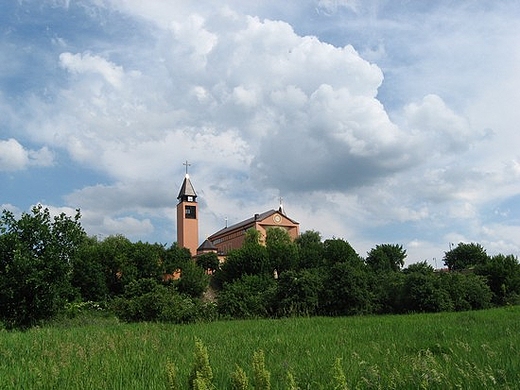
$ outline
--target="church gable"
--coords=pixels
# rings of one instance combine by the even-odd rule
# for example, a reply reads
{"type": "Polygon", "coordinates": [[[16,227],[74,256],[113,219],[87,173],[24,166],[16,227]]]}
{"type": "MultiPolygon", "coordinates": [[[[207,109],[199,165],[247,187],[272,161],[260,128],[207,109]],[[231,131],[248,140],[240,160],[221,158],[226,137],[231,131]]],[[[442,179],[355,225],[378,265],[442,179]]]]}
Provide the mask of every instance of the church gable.
{"type": "Polygon", "coordinates": [[[271,227],[276,227],[285,229],[293,240],[299,236],[299,223],[286,216],[281,210],[270,210],[260,214],[256,214],[252,217],[236,224],[222,229],[212,235],[208,238],[217,249],[219,254],[227,254],[230,250],[240,248],[243,244],[245,237],[245,232],[252,228],[260,232],[263,241],[265,240],[267,229],[271,227]]]}

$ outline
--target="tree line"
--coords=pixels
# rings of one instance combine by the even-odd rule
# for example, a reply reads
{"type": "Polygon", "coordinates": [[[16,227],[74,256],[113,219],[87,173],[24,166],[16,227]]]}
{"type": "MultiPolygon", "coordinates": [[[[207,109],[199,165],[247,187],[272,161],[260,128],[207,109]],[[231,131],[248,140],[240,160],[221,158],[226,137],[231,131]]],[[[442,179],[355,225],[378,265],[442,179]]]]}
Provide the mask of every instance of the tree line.
{"type": "Polygon", "coordinates": [[[62,214],[52,218],[48,209],[38,206],[16,218],[13,213],[4,210],[0,218],[0,328],[26,328],[68,313],[85,302],[98,302],[125,321],[161,321],[185,323],[223,318],[248,318],[325,315],[330,316],[471,310],[520,303],[520,264],[514,255],[489,256],[481,245],[474,243],[462,243],[445,253],[444,262],[447,270],[439,272],[424,261],[405,267],[406,252],[400,244],[381,244],[370,250],[365,257],[360,256],[346,240],[336,238],[323,240],[317,231],[305,231],[294,242],[282,228],[268,229],[264,244],[257,230],[248,230],[243,247],[230,252],[222,265],[215,253],[202,254],[193,261],[189,251],[174,244],[169,247],[156,243],[132,242],[120,234],[101,239],[87,236],[80,223],[80,211],[73,218],[62,214]]]}

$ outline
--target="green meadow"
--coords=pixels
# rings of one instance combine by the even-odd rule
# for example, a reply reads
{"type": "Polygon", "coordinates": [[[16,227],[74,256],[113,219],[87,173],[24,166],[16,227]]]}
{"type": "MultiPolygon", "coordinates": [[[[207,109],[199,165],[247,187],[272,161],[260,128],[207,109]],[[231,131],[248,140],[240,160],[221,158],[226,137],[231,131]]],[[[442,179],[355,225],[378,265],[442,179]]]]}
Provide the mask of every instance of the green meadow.
{"type": "Polygon", "coordinates": [[[289,389],[287,374],[292,373],[300,389],[335,389],[333,366],[340,362],[349,389],[520,389],[520,307],[506,307],[492,310],[466,312],[392,316],[370,316],[331,318],[320,317],[271,320],[225,321],[187,325],[148,323],[124,324],[111,317],[92,317],[65,322],[24,331],[0,331],[0,389],[171,389],[167,368],[174,365],[181,388],[188,388],[188,378],[194,359],[195,340],[200,339],[208,351],[216,389],[231,389],[230,375],[239,364],[251,378],[253,353],[264,351],[266,368],[271,373],[271,389],[289,389]]]}

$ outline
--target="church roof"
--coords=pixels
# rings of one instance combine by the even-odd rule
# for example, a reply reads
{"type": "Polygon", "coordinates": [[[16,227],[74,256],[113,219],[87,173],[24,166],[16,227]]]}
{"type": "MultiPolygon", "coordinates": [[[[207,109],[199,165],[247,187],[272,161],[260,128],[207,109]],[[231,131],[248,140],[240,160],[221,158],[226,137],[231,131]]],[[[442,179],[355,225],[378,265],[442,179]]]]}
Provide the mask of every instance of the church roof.
{"type": "Polygon", "coordinates": [[[181,199],[185,197],[186,196],[191,196],[195,197],[197,196],[188,174],[186,174],[178,195],[177,199],[181,199]]]}
{"type": "Polygon", "coordinates": [[[213,243],[208,239],[207,239],[198,247],[197,251],[216,251],[217,249],[217,247],[213,245],[213,243]]]}
{"type": "Polygon", "coordinates": [[[277,213],[281,214],[290,221],[295,224],[299,223],[288,217],[279,210],[273,209],[260,214],[256,214],[252,217],[242,221],[238,223],[222,229],[213,234],[209,237],[210,241],[213,237],[216,237],[223,233],[228,232],[234,230],[238,230],[242,228],[246,228],[254,225],[255,222],[264,220],[269,217],[277,213]]]}

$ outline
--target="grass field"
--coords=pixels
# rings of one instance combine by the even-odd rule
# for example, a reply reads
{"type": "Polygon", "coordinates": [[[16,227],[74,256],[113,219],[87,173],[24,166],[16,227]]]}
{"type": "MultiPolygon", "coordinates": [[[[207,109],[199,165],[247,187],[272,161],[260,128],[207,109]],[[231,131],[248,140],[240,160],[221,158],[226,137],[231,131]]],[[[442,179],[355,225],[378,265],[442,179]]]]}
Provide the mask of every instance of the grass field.
{"type": "Polygon", "coordinates": [[[238,364],[251,376],[251,364],[253,353],[263,349],[267,368],[271,373],[272,389],[287,389],[287,373],[291,371],[301,389],[331,389],[332,366],[339,357],[350,389],[447,389],[451,388],[474,389],[520,389],[520,306],[483,311],[417,315],[332,318],[300,318],[294,319],[220,322],[184,326],[152,323],[122,324],[111,318],[99,318],[86,324],[37,328],[24,332],[0,331],[0,389],[168,389],[167,370],[168,362],[175,363],[179,377],[185,385],[192,365],[195,339],[199,338],[208,349],[217,389],[230,389],[230,374],[238,364]]]}

